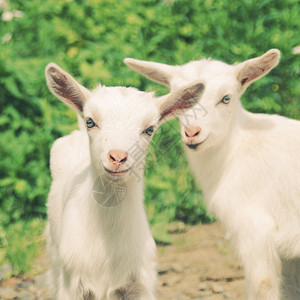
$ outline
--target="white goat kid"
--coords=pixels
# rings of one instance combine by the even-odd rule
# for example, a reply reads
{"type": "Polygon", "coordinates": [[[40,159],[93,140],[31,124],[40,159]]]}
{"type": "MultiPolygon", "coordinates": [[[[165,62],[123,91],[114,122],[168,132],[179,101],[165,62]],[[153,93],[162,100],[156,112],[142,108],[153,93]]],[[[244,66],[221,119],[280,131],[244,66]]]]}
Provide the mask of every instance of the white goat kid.
{"type": "Polygon", "coordinates": [[[240,101],[240,97],[250,84],[265,75],[279,63],[280,51],[273,48],[261,56],[235,65],[229,65],[222,62],[209,59],[193,61],[182,66],[172,66],[159,63],[142,61],[128,58],[124,62],[133,69],[151,79],[175,90],[196,80],[205,84],[205,90],[200,102],[204,110],[191,110],[180,117],[182,141],[187,145],[186,153],[191,167],[203,191],[205,200],[208,206],[224,224],[236,246],[244,267],[249,291],[249,299],[256,300],[300,299],[300,223],[300,122],[275,115],[253,114],[246,111],[240,101]]]}
{"type": "Polygon", "coordinates": [[[56,141],[51,150],[51,171],[53,179],[48,200],[48,244],[52,259],[52,281],[55,298],[61,300],[87,299],[108,300],[116,299],[129,300],[155,300],[155,284],[156,276],[155,265],[156,247],[150,232],[143,205],[143,172],[147,147],[155,130],[164,119],[172,114],[188,108],[195,104],[203,89],[203,84],[193,84],[176,92],[156,99],[152,93],[141,92],[133,88],[100,86],[91,92],[79,84],[71,76],[56,65],[52,63],[46,67],[46,77],[48,85],[53,94],[77,112],[85,121],[87,130],[77,131],[56,141]]]}

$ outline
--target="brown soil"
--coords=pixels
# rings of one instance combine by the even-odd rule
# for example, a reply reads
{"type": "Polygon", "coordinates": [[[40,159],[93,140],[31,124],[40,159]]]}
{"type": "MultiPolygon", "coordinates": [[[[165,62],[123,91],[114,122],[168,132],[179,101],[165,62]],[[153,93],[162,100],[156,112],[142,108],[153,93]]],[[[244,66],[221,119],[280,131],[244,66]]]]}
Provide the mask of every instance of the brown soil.
{"type": "MultiPolygon", "coordinates": [[[[207,225],[201,225],[189,227],[184,233],[178,233],[172,235],[174,241],[171,245],[158,247],[158,288],[157,299],[168,300],[186,300],[190,299],[205,300],[221,300],[225,299],[236,300],[246,300],[246,288],[242,268],[233,251],[229,243],[225,241],[223,231],[218,223],[207,225]]],[[[29,276],[17,278],[11,278],[0,283],[0,299],[6,300],[11,299],[37,299],[41,300],[49,299],[48,293],[43,286],[45,282],[43,275],[37,276],[29,276]]],[[[40,258],[37,263],[40,269],[46,268],[47,263],[45,258],[40,258]]]]}
{"type": "Polygon", "coordinates": [[[158,278],[158,299],[167,300],[185,300],[189,299],[214,300],[228,299],[233,300],[246,300],[246,287],[243,272],[240,264],[229,243],[224,238],[224,233],[221,227],[218,223],[207,225],[200,225],[191,227],[184,233],[173,235],[174,241],[172,245],[158,248],[158,261],[159,271],[161,274],[158,278]]]}

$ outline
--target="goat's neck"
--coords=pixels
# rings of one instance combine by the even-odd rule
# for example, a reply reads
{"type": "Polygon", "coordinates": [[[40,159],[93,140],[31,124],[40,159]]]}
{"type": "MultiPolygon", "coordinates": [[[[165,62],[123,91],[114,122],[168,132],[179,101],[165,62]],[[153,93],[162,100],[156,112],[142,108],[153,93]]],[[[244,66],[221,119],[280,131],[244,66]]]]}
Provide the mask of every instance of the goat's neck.
{"type": "Polygon", "coordinates": [[[116,183],[113,183],[108,179],[106,174],[100,175],[92,168],[92,174],[93,181],[91,197],[91,212],[101,227],[105,230],[105,228],[113,229],[115,227],[119,228],[125,227],[131,223],[145,219],[145,215],[143,207],[143,174],[138,174],[141,176],[134,176],[126,181],[121,180],[116,183]],[[95,192],[99,192],[100,194],[95,196],[95,192]],[[97,181],[100,183],[97,185],[97,181]]]}
{"type": "Polygon", "coordinates": [[[236,118],[233,122],[230,132],[222,142],[204,151],[194,153],[190,151],[189,157],[190,157],[191,166],[194,170],[196,176],[207,199],[215,190],[224,176],[226,175],[228,169],[232,163],[237,152],[241,141],[246,131],[253,121],[250,113],[248,112],[240,105],[238,113],[236,118]],[[198,168],[195,170],[195,165],[198,168]]]}

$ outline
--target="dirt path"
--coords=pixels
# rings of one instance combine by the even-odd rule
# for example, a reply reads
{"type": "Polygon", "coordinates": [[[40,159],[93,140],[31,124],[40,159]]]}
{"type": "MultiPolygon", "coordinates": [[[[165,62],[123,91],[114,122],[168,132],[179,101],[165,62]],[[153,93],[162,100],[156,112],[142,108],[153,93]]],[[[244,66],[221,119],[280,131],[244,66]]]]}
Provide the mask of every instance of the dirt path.
{"type": "MultiPolygon", "coordinates": [[[[225,299],[236,300],[246,300],[246,288],[242,270],[240,264],[237,260],[228,242],[224,241],[224,233],[218,223],[213,224],[193,226],[188,229],[185,233],[173,234],[174,244],[167,246],[158,246],[158,290],[157,299],[166,300],[187,300],[191,299],[202,300],[221,300],[225,299]]],[[[46,300],[50,299],[49,294],[43,286],[45,285],[45,279],[43,275],[38,276],[26,276],[18,278],[11,278],[0,283],[0,300],[18,299],[23,300],[46,300]]],[[[39,268],[46,267],[45,259],[38,260],[39,268]]]]}

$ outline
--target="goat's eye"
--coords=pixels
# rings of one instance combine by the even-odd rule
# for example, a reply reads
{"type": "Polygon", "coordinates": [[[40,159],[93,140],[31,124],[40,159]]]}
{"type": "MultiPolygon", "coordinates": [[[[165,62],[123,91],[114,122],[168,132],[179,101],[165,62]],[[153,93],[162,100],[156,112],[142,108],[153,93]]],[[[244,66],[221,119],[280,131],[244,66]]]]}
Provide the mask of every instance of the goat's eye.
{"type": "Polygon", "coordinates": [[[149,136],[151,136],[154,132],[154,128],[155,127],[151,126],[149,127],[145,130],[144,131],[143,133],[145,133],[149,136]]]}
{"type": "Polygon", "coordinates": [[[226,104],[228,104],[230,101],[231,100],[229,96],[227,95],[225,96],[224,96],[220,102],[226,104]]]}
{"type": "Polygon", "coordinates": [[[86,124],[88,128],[92,128],[96,126],[95,122],[91,119],[93,118],[89,118],[87,119],[86,120],[86,124]]]}

